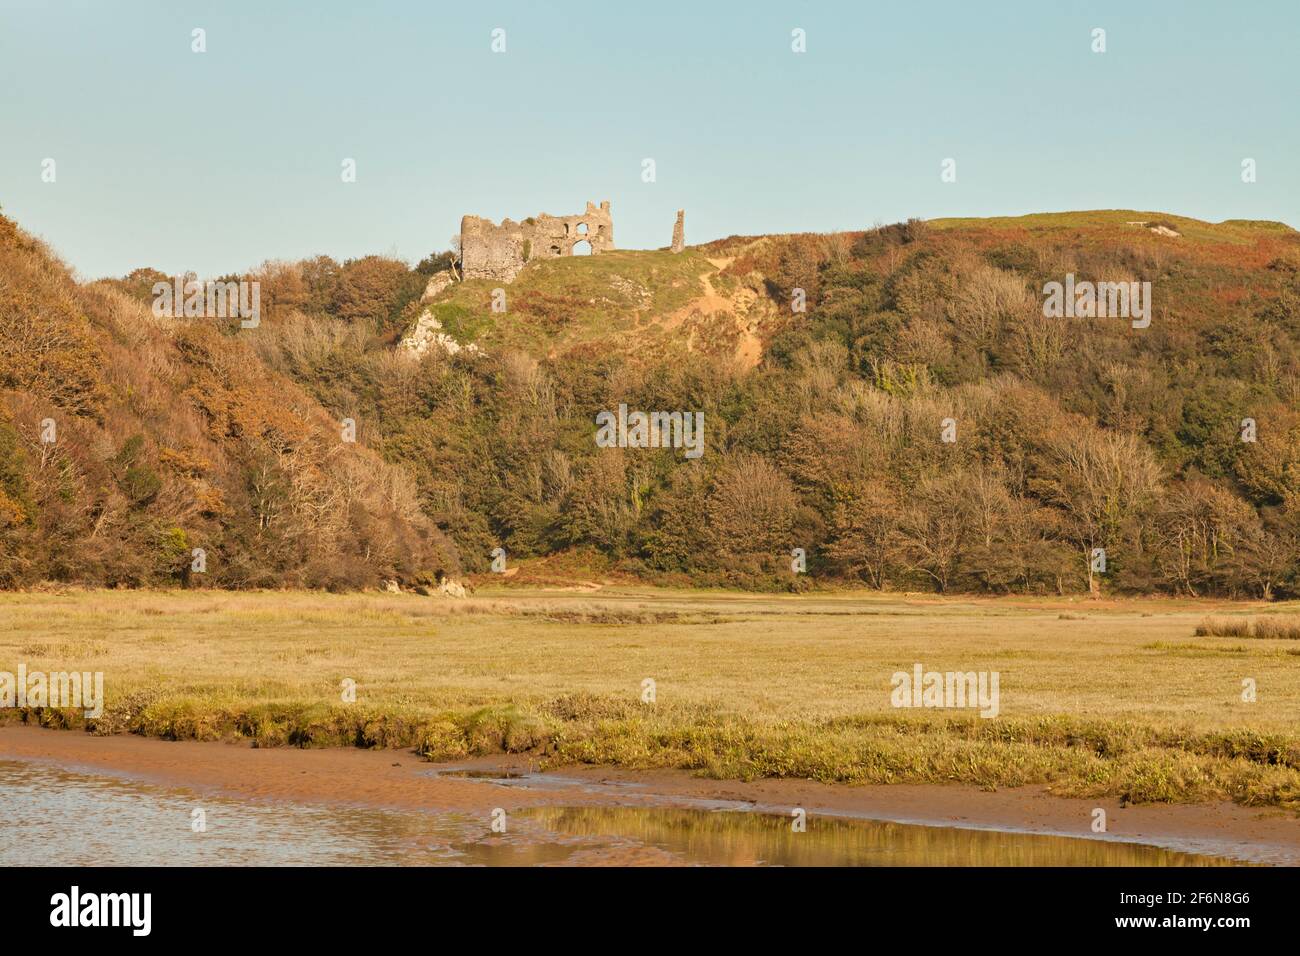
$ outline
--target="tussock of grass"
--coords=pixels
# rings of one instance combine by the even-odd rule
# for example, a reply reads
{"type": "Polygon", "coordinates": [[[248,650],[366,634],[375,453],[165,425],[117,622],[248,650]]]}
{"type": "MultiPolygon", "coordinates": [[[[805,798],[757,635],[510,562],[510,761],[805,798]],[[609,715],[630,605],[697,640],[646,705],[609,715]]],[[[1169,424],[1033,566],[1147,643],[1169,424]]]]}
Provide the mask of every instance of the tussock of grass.
{"type": "Polygon", "coordinates": [[[541,612],[535,615],[551,622],[577,624],[629,625],[677,624],[710,624],[731,623],[735,618],[725,617],[716,612],[646,611],[616,611],[593,609],[589,610],[555,610],[541,612]]]}
{"type": "Polygon", "coordinates": [[[1184,653],[1193,656],[1212,656],[1252,654],[1251,650],[1242,645],[1224,646],[1217,646],[1184,642],[1173,642],[1157,641],[1142,645],[1143,650],[1157,650],[1184,653]]]}
{"type": "Polygon", "coordinates": [[[1117,797],[1132,803],[1230,800],[1247,806],[1276,806],[1300,810],[1300,735],[1236,730],[1210,732],[1062,716],[985,720],[967,717],[921,717],[880,714],[811,721],[756,721],[706,707],[650,706],[592,694],[570,694],[530,707],[495,705],[428,715],[412,711],[310,705],[262,705],[239,710],[207,707],[202,700],[140,697],[110,709],[101,720],[87,721],[76,711],[29,709],[16,712],[25,722],[104,733],[127,732],[172,740],[246,739],[257,746],[412,748],[433,762],[504,753],[533,753],[543,766],[577,763],[688,770],[719,778],[794,778],[846,784],[959,783],[991,788],[1046,784],[1062,795],[1117,797]]]}
{"type": "Polygon", "coordinates": [[[1265,616],[1251,619],[1241,618],[1207,617],[1196,627],[1195,636],[1221,636],[1266,639],[1300,640],[1300,618],[1273,616],[1265,616]]]}

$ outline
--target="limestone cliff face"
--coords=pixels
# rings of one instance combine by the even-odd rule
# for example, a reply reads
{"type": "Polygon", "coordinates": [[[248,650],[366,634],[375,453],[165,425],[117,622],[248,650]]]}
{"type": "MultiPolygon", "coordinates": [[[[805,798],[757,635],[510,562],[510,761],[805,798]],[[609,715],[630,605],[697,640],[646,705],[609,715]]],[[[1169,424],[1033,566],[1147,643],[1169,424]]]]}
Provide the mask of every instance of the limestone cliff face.
{"type": "Polygon", "coordinates": [[[456,277],[452,269],[443,269],[429,278],[420,301],[423,303],[431,300],[455,282],[456,277]]]}
{"type": "Polygon", "coordinates": [[[482,354],[478,346],[473,343],[462,345],[444,330],[441,322],[427,308],[419,316],[413,328],[403,337],[398,346],[399,352],[413,358],[420,358],[432,349],[436,348],[449,355],[454,355],[463,351],[467,354],[482,354]]]}
{"type": "Polygon", "coordinates": [[[499,225],[477,216],[467,215],[462,219],[460,236],[462,276],[467,279],[482,278],[511,282],[528,261],[572,255],[575,246],[584,241],[588,242],[592,255],[614,249],[613,227],[609,201],[603,201],[599,207],[588,201],[584,214],[557,217],[543,213],[520,222],[505,219],[499,225]]]}

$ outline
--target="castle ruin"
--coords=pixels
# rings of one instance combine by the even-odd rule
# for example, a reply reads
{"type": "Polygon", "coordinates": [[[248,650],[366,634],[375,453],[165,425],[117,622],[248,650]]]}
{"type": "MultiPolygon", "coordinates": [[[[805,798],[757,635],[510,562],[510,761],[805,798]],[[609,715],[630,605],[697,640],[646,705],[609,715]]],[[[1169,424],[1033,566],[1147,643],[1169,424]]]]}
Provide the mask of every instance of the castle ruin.
{"type": "Polygon", "coordinates": [[[507,218],[498,225],[487,219],[469,215],[463,216],[460,233],[460,272],[463,279],[484,278],[507,282],[514,279],[526,263],[532,260],[574,255],[574,248],[585,242],[593,255],[614,249],[613,227],[609,201],[605,200],[598,207],[587,201],[585,213],[558,217],[543,213],[517,223],[507,218]]]}

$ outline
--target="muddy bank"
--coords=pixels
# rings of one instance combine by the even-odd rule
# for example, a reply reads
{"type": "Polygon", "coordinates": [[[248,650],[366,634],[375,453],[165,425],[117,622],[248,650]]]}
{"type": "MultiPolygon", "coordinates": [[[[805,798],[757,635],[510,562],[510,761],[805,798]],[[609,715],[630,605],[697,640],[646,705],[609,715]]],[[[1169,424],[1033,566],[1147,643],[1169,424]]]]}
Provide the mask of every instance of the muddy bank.
{"type": "Polygon", "coordinates": [[[0,726],[0,759],[45,760],[63,766],[128,775],[144,781],[255,800],[472,813],[550,806],[636,806],[750,809],[787,815],[798,806],[809,814],[1116,840],[1300,866],[1300,819],[1286,811],[1249,809],[1230,804],[1121,806],[1117,800],[1086,800],[1054,796],[1044,786],[987,792],[963,786],[839,786],[799,780],[724,781],[699,778],[680,772],[571,767],[533,776],[526,758],[490,758],[449,765],[429,764],[410,752],[343,749],[257,749],[241,744],[163,741],[132,736],[95,737],[79,733],[18,726],[0,726]],[[1093,811],[1099,807],[1107,812],[1107,834],[1092,833],[1093,811]],[[498,784],[465,773],[511,773],[517,775],[498,784]]]}

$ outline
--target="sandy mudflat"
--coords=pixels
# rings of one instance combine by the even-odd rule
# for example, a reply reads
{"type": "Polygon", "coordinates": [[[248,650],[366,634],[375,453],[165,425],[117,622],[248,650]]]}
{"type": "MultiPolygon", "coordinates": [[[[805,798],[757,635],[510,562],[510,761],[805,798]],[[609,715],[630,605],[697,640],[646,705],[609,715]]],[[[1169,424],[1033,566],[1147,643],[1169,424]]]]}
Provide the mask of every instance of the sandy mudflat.
{"type": "MultiPolygon", "coordinates": [[[[1095,806],[1107,810],[1108,838],[1205,853],[1240,855],[1267,862],[1300,865],[1300,816],[1276,809],[1258,810],[1229,804],[1120,806],[1119,801],[1057,797],[1042,786],[987,792],[963,786],[898,785],[853,787],[794,780],[734,781],[706,779],[675,771],[638,771],[574,766],[551,771],[524,786],[501,787],[476,779],[438,775],[439,768],[406,751],[255,749],[245,744],[210,742],[171,742],[132,736],[96,737],[82,733],[9,725],[0,727],[0,759],[49,761],[65,768],[125,774],[145,782],[258,800],[482,813],[496,806],[509,810],[537,806],[653,806],[750,805],[753,809],[785,814],[797,806],[809,812],[884,820],[1099,838],[1089,830],[1095,806]]],[[[526,757],[478,759],[455,766],[485,770],[530,770],[526,757]]]]}

